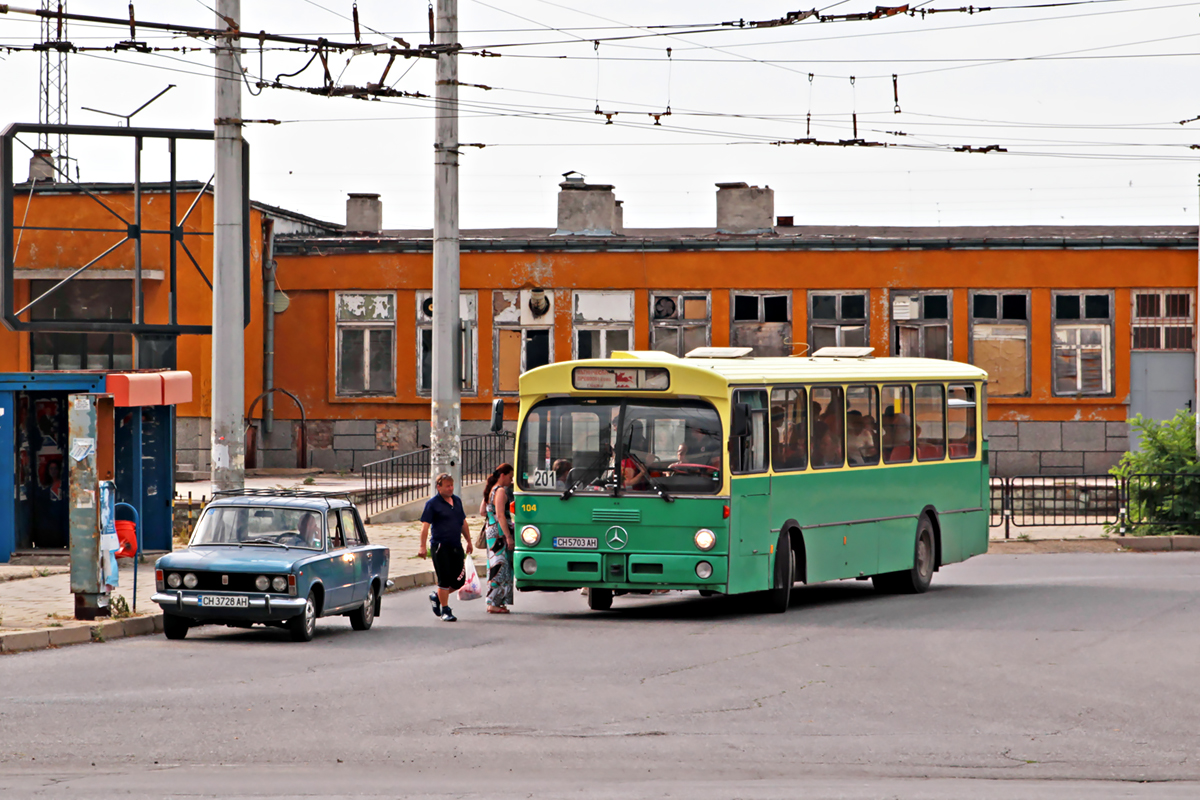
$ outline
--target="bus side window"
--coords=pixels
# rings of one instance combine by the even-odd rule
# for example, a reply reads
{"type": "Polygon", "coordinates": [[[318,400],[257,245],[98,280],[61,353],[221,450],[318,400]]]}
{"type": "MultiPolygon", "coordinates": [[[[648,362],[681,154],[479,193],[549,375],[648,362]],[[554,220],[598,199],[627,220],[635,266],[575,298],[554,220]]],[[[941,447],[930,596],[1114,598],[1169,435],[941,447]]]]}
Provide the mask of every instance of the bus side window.
{"type": "Polygon", "coordinates": [[[805,390],[801,388],[773,389],[771,398],[773,467],[777,471],[805,469],[807,462],[807,399],[805,390]]]}
{"type": "Polygon", "coordinates": [[[945,386],[925,384],[916,387],[916,429],[915,427],[918,461],[943,460],[946,454],[945,417],[945,386]]]}
{"type": "Polygon", "coordinates": [[[768,430],[769,424],[767,394],[765,390],[739,390],[734,393],[734,403],[749,406],[749,435],[732,438],[731,459],[733,471],[742,473],[765,472],[767,467],[768,451],[768,430]]]}
{"type": "Polygon", "coordinates": [[[850,386],[847,392],[847,415],[846,426],[847,448],[847,463],[851,466],[865,466],[878,464],[880,456],[879,447],[878,416],[878,389],[874,386],[850,386]]]}
{"type": "Polygon", "coordinates": [[[811,447],[812,464],[814,468],[829,468],[845,466],[845,421],[844,392],[841,387],[819,386],[811,388],[811,416],[812,420],[811,447]]]}
{"type": "Polygon", "coordinates": [[[976,413],[975,389],[974,385],[950,385],[948,399],[949,456],[953,459],[973,458],[976,453],[976,413]]]}
{"type": "Polygon", "coordinates": [[[883,409],[880,421],[884,462],[889,464],[910,463],[913,458],[913,431],[912,427],[913,413],[913,399],[911,386],[884,386],[882,390],[883,409]]]}

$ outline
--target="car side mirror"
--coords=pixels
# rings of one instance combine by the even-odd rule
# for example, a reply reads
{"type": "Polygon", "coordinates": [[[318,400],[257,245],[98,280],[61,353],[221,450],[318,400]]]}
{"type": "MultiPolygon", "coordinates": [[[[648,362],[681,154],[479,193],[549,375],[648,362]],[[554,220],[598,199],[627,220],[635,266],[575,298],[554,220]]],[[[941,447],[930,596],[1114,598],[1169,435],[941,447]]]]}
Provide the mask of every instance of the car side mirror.
{"type": "Polygon", "coordinates": [[[503,398],[497,398],[493,400],[491,414],[490,431],[494,433],[501,432],[503,428],[504,416],[504,407],[505,403],[503,398]]]}
{"type": "Polygon", "coordinates": [[[751,432],[750,419],[750,408],[748,404],[740,403],[734,403],[732,409],[732,415],[730,437],[742,437],[749,436],[751,432]]]}

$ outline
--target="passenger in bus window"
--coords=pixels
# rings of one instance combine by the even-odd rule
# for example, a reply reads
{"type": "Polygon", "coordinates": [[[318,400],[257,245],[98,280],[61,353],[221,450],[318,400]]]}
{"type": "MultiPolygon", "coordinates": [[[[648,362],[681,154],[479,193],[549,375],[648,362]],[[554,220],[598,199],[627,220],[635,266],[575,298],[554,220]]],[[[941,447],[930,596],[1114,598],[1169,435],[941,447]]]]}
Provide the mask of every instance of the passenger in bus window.
{"type": "Polygon", "coordinates": [[[805,431],[801,425],[791,425],[787,438],[783,446],[782,457],[782,467],[786,469],[802,469],[805,465],[806,458],[805,445],[805,431]]]}
{"type": "Polygon", "coordinates": [[[847,463],[851,466],[862,466],[867,464],[870,454],[863,451],[870,446],[869,440],[864,440],[864,422],[863,415],[858,410],[852,410],[847,413],[847,439],[846,443],[847,453],[847,463]]]}
{"type": "Polygon", "coordinates": [[[883,424],[883,446],[886,462],[893,463],[912,461],[911,419],[908,414],[895,412],[893,407],[889,405],[885,410],[882,418],[883,424]]]}
{"type": "Polygon", "coordinates": [[[556,488],[565,490],[568,486],[567,482],[568,476],[572,468],[572,462],[568,459],[558,459],[553,463],[552,468],[556,477],[556,488]]]}
{"type": "Polygon", "coordinates": [[[818,426],[814,423],[813,442],[813,456],[814,466],[830,467],[839,466],[844,463],[843,450],[843,429],[842,416],[840,412],[840,403],[830,402],[819,422],[820,428],[820,435],[818,439],[818,426]]]}

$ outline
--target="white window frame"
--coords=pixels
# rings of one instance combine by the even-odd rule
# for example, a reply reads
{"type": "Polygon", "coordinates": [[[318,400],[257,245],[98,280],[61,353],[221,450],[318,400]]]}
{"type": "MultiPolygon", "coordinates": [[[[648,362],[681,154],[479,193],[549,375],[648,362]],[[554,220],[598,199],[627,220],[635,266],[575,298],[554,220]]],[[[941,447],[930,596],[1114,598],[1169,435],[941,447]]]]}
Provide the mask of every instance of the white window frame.
{"type": "Polygon", "coordinates": [[[836,346],[841,347],[848,346],[845,341],[845,328],[863,328],[865,346],[870,346],[870,328],[871,306],[869,290],[809,290],[807,294],[808,324],[808,334],[807,341],[811,350],[816,350],[813,346],[814,332],[817,328],[834,330],[836,346]],[[863,298],[865,316],[861,321],[848,319],[842,315],[842,299],[846,296],[858,296],[863,298]],[[834,319],[816,319],[813,313],[814,302],[818,296],[835,296],[836,312],[834,319]]]}
{"type": "Polygon", "coordinates": [[[623,331],[627,334],[628,349],[636,349],[634,338],[634,316],[635,300],[633,291],[581,290],[577,290],[572,293],[572,310],[573,328],[571,337],[572,359],[579,359],[578,334],[582,331],[600,331],[601,347],[602,354],[610,352],[607,342],[609,331],[623,331]],[[628,311],[624,319],[616,318],[608,320],[587,318],[580,311],[580,299],[595,298],[601,297],[625,298],[628,305],[628,311]]]}
{"type": "Polygon", "coordinates": [[[942,327],[946,329],[947,352],[946,360],[954,360],[954,330],[953,321],[954,313],[953,290],[944,290],[893,290],[889,292],[890,342],[890,353],[894,356],[909,356],[901,352],[902,342],[898,332],[901,327],[919,329],[917,357],[923,357],[926,350],[926,333],[929,328],[942,327]],[[925,299],[932,296],[942,296],[946,298],[947,306],[947,315],[945,319],[925,319],[925,299]],[[903,298],[913,298],[919,301],[918,317],[906,319],[896,317],[897,301],[903,298]]]}
{"type": "Polygon", "coordinates": [[[1194,289],[1179,288],[1181,289],[1131,289],[1131,323],[1130,338],[1132,350],[1155,352],[1194,352],[1196,344],[1195,310],[1196,294],[1194,289]],[[1167,330],[1184,328],[1191,329],[1191,346],[1185,348],[1165,347],[1167,330]],[[1188,297],[1188,314],[1184,316],[1166,316],[1168,295],[1182,295],[1188,297]],[[1162,314],[1156,317],[1139,316],[1139,297],[1148,296],[1158,296],[1158,304],[1162,314]],[[1156,328],[1159,345],[1155,347],[1138,346],[1138,329],[1156,328]]]}
{"type": "MultiPolygon", "coordinates": [[[[679,331],[679,342],[682,349],[682,329],[702,327],[705,333],[704,346],[711,346],[712,318],[711,292],[707,290],[694,291],[676,290],[652,290],[648,292],[649,304],[650,336],[650,350],[658,350],[657,331],[664,329],[675,329],[679,331]],[[655,312],[655,304],[658,299],[664,297],[672,298],[676,305],[676,314],[680,313],[685,298],[704,298],[706,305],[706,315],[704,320],[656,319],[655,312]]],[[[684,352],[678,352],[679,357],[687,354],[684,352]]]]}
{"type": "Polygon", "coordinates": [[[787,332],[785,338],[786,351],[785,355],[790,355],[794,345],[793,312],[793,294],[791,290],[730,290],[730,342],[732,346],[739,346],[736,340],[736,333],[739,327],[762,325],[786,325],[787,332]],[[769,323],[765,319],[764,299],[770,297],[784,297],[786,302],[786,320],[782,322],[774,321],[769,323]],[[736,320],[736,301],[737,297],[755,297],[758,301],[757,320],[736,320]]]}
{"type": "Polygon", "coordinates": [[[1051,345],[1051,383],[1052,397],[1097,397],[1112,396],[1114,392],[1114,335],[1115,293],[1110,290],[1057,290],[1052,292],[1051,302],[1052,318],[1051,345]],[[1102,391],[1084,392],[1082,386],[1081,354],[1085,347],[1098,347],[1094,345],[1086,346],[1077,344],[1062,346],[1057,342],[1058,330],[1079,330],[1096,329],[1101,331],[1101,343],[1099,347],[1102,353],[1103,379],[1102,391]],[[1056,368],[1060,349],[1073,348],[1075,352],[1075,364],[1076,390],[1071,392],[1059,392],[1056,368]],[[1080,319],[1058,320],[1058,296],[1078,296],[1080,300],[1080,319]],[[1086,300],[1087,296],[1103,296],[1108,298],[1108,318],[1086,318],[1086,300]]]}
{"type": "MultiPolygon", "coordinates": [[[[460,294],[460,391],[463,396],[476,396],[478,392],[478,367],[477,292],[473,290],[462,290],[460,294]],[[465,349],[467,357],[462,357],[465,349]]],[[[415,345],[415,382],[418,396],[431,396],[432,387],[423,385],[422,364],[422,330],[432,331],[432,317],[425,316],[424,303],[432,298],[432,291],[417,291],[415,295],[416,340],[415,345]]]]}
{"type": "Polygon", "coordinates": [[[1023,327],[1025,347],[1025,373],[1023,390],[1020,394],[991,395],[997,397],[1029,397],[1031,392],[1032,354],[1031,348],[1032,332],[1032,299],[1030,290],[986,289],[970,290],[968,297],[969,311],[969,323],[968,358],[970,363],[975,364],[975,346],[977,326],[996,327],[1023,327]],[[1019,295],[1025,297],[1026,320],[1004,319],[1003,314],[1003,297],[1007,295],[1019,295]],[[995,295],[997,299],[997,317],[977,317],[975,313],[975,299],[977,295],[995,295]]]}
{"type": "Polygon", "coordinates": [[[395,397],[397,384],[396,366],[398,321],[396,292],[369,290],[347,291],[335,291],[334,304],[334,324],[335,328],[334,355],[335,360],[334,383],[334,397],[341,398],[382,397],[395,397]],[[343,332],[349,330],[363,330],[363,378],[364,392],[345,392],[341,391],[342,381],[342,366],[341,361],[343,332]],[[392,383],[390,391],[372,391],[370,384],[370,334],[371,330],[388,330],[391,334],[391,351],[390,366],[392,383]],[[339,318],[343,297],[358,295],[366,297],[381,296],[390,298],[391,310],[391,318],[378,321],[367,319],[344,320],[339,318]]]}

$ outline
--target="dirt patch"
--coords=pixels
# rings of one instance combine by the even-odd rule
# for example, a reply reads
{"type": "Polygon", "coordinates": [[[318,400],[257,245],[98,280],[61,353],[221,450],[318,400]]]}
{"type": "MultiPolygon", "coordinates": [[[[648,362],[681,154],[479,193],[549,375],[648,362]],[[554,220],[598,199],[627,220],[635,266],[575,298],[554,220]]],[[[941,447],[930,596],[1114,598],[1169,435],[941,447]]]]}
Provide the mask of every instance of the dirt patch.
{"type": "Polygon", "coordinates": [[[1045,539],[1024,541],[1015,539],[990,541],[988,553],[1003,554],[1068,553],[1108,553],[1122,551],[1116,540],[1098,539],[1084,539],[1062,540],[1045,539]]]}

